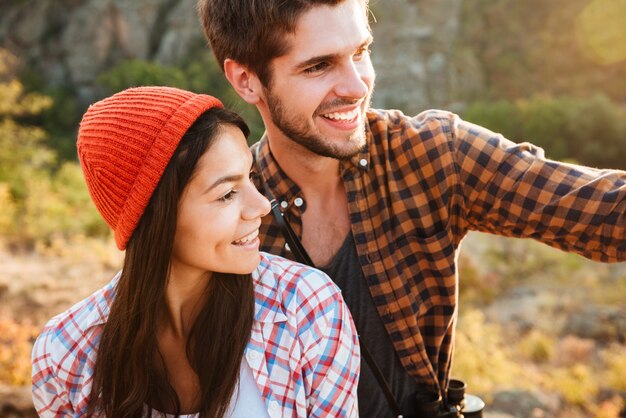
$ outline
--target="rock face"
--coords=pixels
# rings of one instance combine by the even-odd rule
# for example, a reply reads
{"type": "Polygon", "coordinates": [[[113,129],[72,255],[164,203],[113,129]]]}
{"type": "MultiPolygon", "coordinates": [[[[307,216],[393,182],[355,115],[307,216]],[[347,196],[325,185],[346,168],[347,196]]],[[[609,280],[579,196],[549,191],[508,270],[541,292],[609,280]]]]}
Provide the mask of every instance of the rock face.
{"type": "Polygon", "coordinates": [[[27,0],[0,8],[0,42],[23,58],[34,71],[43,74],[46,85],[59,86],[69,86],[75,89],[81,98],[88,101],[93,94],[96,77],[101,71],[111,67],[126,59],[134,58],[157,61],[162,64],[174,65],[190,48],[193,42],[203,37],[195,10],[195,0],[174,1],[170,0],[27,0]]]}
{"type": "MultiPolygon", "coordinates": [[[[102,71],[130,58],[154,60],[161,64],[175,65],[196,46],[204,42],[195,8],[196,0],[24,0],[0,3],[0,45],[7,47],[23,58],[33,71],[42,74],[47,85],[73,88],[85,103],[93,99],[96,76],[102,71]]],[[[387,0],[370,4],[377,22],[372,23],[375,39],[373,60],[377,71],[377,89],[374,100],[375,106],[398,107],[412,113],[428,107],[448,107],[462,82],[452,63],[451,55],[459,27],[461,0],[387,0]]],[[[479,77],[475,77],[469,84],[475,85],[479,77]]]]}
{"type": "Polygon", "coordinates": [[[467,71],[471,66],[466,56],[463,73],[458,70],[460,58],[456,57],[455,46],[460,30],[462,0],[386,0],[370,4],[377,23],[372,24],[375,39],[373,59],[377,74],[377,82],[374,105],[390,108],[400,108],[412,114],[431,107],[455,108],[455,97],[462,96],[463,85],[476,85],[482,83],[480,73],[467,71]]]}

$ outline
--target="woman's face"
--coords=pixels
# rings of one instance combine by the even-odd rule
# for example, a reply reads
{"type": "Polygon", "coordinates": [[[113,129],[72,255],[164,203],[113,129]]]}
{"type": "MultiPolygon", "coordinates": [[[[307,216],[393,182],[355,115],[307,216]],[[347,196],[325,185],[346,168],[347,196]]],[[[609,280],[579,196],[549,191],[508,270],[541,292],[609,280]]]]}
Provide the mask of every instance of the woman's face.
{"type": "Polygon", "coordinates": [[[270,211],[270,205],[267,199],[259,193],[250,179],[252,156],[240,128],[223,123],[214,142],[200,159],[193,175],[182,194],[179,204],[172,258],[172,274],[191,276],[214,272],[245,274],[252,272],[260,263],[258,232],[262,217],[270,211]]]}

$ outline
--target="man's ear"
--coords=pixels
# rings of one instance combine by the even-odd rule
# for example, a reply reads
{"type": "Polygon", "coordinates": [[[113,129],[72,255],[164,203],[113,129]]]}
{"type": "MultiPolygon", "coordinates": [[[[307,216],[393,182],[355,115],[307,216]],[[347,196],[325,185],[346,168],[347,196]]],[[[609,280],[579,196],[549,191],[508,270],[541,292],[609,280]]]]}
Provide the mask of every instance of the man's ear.
{"type": "Polygon", "coordinates": [[[236,91],[246,102],[255,105],[259,102],[262,96],[262,85],[256,74],[243,65],[231,59],[226,59],[224,62],[224,68],[225,76],[236,91]]]}

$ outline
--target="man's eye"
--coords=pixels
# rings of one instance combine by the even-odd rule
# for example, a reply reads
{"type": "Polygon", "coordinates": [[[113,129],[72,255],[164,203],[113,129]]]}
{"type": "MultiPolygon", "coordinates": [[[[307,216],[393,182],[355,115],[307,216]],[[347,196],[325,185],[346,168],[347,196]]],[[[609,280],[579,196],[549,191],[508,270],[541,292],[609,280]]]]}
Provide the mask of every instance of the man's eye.
{"type": "Polygon", "coordinates": [[[326,62],[321,62],[313,66],[306,68],[304,71],[309,74],[324,71],[327,67],[328,69],[329,64],[326,62]]]}
{"type": "Polygon", "coordinates": [[[361,58],[366,55],[368,55],[372,52],[371,51],[369,47],[361,47],[355,52],[354,56],[357,58],[361,58]]]}
{"type": "Polygon", "coordinates": [[[219,201],[226,202],[233,200],[238,191],[234,189],[232,189],[224,195],[218,199],[219,201]]]}

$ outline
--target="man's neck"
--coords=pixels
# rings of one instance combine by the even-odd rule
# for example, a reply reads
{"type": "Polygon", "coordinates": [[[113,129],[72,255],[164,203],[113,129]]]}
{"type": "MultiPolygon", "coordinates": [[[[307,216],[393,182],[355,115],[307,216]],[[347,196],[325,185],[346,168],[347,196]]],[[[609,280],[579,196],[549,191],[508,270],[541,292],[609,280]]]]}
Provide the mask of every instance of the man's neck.
{"type": "Polygon", "coordinates": [[[339,169],[340,163],[337,159],[321,156],[312,152],[298,144],[292,141],[287,142],[279,139],[274,140],[268,136],[270,150],[274,158],[288,177],[300,187],[305,194],[310,193],[315,194],[324,193],[335,188],[339,179],[339,169]]]}
{"type": "Polygon", "coordinates": [[[346,194],[339,171],[340,161],[336,159],[320,156],[292,141],[285,142],[275,141],[268,137],[270,147],[272,154],[287,176],[300,187],[307,203],[307,210],[302,216],[303,229],[302,234],[302,243],[315,265],[324,266],[329,264],[343,242],[350,228],[346,194]],[[321,241],[325,245],[318,245],[321,241]]]}

